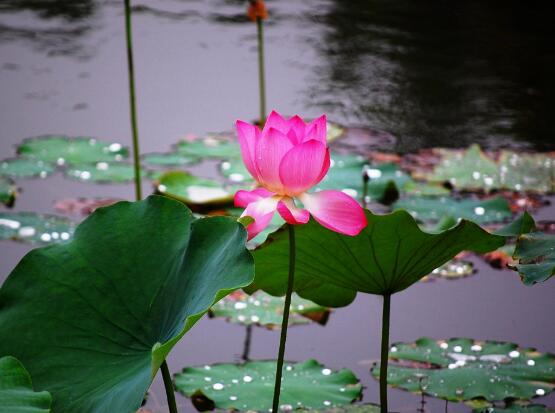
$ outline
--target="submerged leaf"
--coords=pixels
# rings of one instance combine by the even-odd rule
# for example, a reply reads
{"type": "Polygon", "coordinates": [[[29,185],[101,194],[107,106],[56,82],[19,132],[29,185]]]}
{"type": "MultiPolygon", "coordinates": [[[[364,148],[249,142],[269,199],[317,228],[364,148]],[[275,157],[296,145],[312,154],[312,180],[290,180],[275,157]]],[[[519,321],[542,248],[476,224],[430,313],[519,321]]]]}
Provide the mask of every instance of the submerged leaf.
{"type": "MultiPolygon", "coordinates": [[[[282,322],[284,305],[284,298],[272,296],[266,293],[260,291],[250,295],[243,293],[235,293],[218,302],[215,306],[211,308],[210,314],[215,317],[223,317],[227,319],[231,322],[246,325],[250,325],[254,324],[266,327],[270,329],[280,328],[282,322]]],[[[318,305],[310,301],[301,298],[297,295],[293,293],[291,303],[290,312],[289,325],[305,324],[309,324],[311,320],[317,321],[321,323],[325,323],[329,314],[329,309],[318,305]]]]}
{"type": "Polygon", "coordinates": [[[49,163],[54,163],[61,166],[66,164],[103,162],[117,161],[121,160],[128,156],[128,150],[118,143],[111,143],[89,137],[71,137],[56,135],[48,135],[25,139],[17,148],[17,153],[24,157],[37,159],[49,163]]]}
{"type": "Polygon", "coordinates": [[[0,357],[0,413],[47,413],[51,412],[50,407],[52,399],[50,394],[46,391],[38,392],[34,391],[30,376],[21,363],[15,358],[10,356],[0,357]]]}
{"type": "MultiPolygon", "coordinates": [[[[425,393],[436,397],[454,401],[482,400],[493,401],[500,401],[512,399],[526,399],[547,394],[555,388],[555,356],[548,353],[543,354],[531,349],[523,349],[514,344],[490,341],[482,342],[464,338],[438,341],[427,338],[422,338],[413,343],[397,343],[391,347],[389,355],[388,384],[416,393],[425,393]]],[[[371,369],[374,377],[379,377],[379,365],[371,369]]]]}
{"type": "Polygon", "coordinates": [[[200,159],[196,157],[192,156],[188,156],[175,152],[169,152],[167,153],[152,153],[143,155],[142,158],[143,162],[149,165],[166,167],[167,166],[180,166],[191,165],[196,163],[200,161],[200,159]]]}
{"type": "Polygon", "coordinates": [[[9,239],[22,242],[46,244],[69,240],[73,234],[76,224],[66,218],[53,215],[43,214],[39,214],[32,212],[0,212],[0,240],[5,240],[9,239]]]}
{"type": "MultiPolygon", "coordinates": [[[[456,226],[444,232],[432,234],[422,232],[415,220],[405,210],[386,215],[375,215],[366,210],[368,225],[357,237],[345,236],[329,230],[312,221],[305,225],[296,227],[296,260],[295,291],[301,296],[326,306],[341,306],[353,299],[357,291],[380,295],[396,293],[408,287],[465,250],[483,253],[494,250],[505,243],[503,237],[490,234],[471,222],[463,220],[456,226]]],[[[265,244],[254,251],[256,270],[255,282],[246,289],[250,292],[260,288],[274,295],[284,295],[287,277],[288,237],[287,231],[281,229],[269,236],[265,244]]]]}
{"type": "Polygon", "coordinates": [[[152,196],[143,201],[133,203],[125,202],[97,210],[79,226],[70,242],[33,250],[27,254],[10,275],[0,290],[2,309],[0,313],[0,354],[12,354],[24,363],[32,376],[37,389],[47,390],[53,395],[53,410],[60,413],[105,412],[132,413],[139,408],[146,391],[163,360],[178,341],[214,303],[233,290],[250,284],[253,273],[252,258],[245,247],[246,230],[233,219],[222,217],[195,219],[185,205],[164,197],[152,196]]]}
{"type": "MultiPolygon", "coordinates": [[[[188,367],[175,377],[175,384],[178,391],[191,398],[194,405],[203,412],[209,406],[221,409],[230,409],[266,412],[271,409],[275,377],[276,361],[253,361],[242,364],[217,364],[200,367],[188,367]]],[[[361,387],[355,375],[349,370],[345,369],[335,372],[325,367],[314,360],[309,360],[299,363],[284,363],[280,402],[281,410],[285,411],[300,408],[316,409],[349,404],[361,395],[361,387]]]]}

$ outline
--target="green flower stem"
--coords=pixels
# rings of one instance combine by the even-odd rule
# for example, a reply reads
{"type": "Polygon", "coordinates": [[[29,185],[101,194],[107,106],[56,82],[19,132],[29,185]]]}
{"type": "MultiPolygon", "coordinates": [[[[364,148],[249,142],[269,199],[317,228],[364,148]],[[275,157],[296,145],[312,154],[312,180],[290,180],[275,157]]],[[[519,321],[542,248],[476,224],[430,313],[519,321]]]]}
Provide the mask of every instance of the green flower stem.
{"type": "Polygon", "coordinates": [[[366,209],[367,205],[368,187],[369,177],[366,168],[364,168],[363,171],[362,175],[363,185],[363,191],[361,204],[363,209],[366,209]]]}
{"type": "Polygon", "coordinates": [[[257,24],[258,46],[258,58],[259,80],[260,115],[259,120],[260,121],[259,125],[262,126],[264,125],[266,118],[266,102],[265,79],[264,52],[263,20],[261,18],[257,18],[256,22],[257,24]]]}
{"type": "Polygon", "coordinates": [[[178,413],[177,409],[173,384],[170,372],[166,361],[164,360],[161,366],[161,368],[165,389],[170,413],[178,413]]]}
{"type": "Polygon", "coordinates": [[[380,408],[381,413],[388,413],[387,384],[388,356],[389,352],[389,336],[390,314],[390,309],[391,295],[386,293],[383,297],[382,326],[381,355],[380,370],[380,408]]]}
{"type": "Polygon", "coordinates": [[[125,22],[126,30],[127,52],[128,67],[129,89],[130,110],[131,124],[133,143],[133,153],[135,182],[135,195],[137,201],[142,199],[141,176],[141,170],[139,154],[138,126],[137,125],[136,102],[134,64],[133,53],[132,34],[131,11],[130,0],[124,0],[125,8],[125,22]]]}
{"type": "Polygon", "coordinates": [[[279,410],[279,403],[281,387],[281,382],[287,333],[291,299],[294,283],[295,261],[295,239],[294,226],[289,223],[289,269],[287,289],[285,300],[279,347],[274,391],[272,412],[277,413],[279,410]]]}

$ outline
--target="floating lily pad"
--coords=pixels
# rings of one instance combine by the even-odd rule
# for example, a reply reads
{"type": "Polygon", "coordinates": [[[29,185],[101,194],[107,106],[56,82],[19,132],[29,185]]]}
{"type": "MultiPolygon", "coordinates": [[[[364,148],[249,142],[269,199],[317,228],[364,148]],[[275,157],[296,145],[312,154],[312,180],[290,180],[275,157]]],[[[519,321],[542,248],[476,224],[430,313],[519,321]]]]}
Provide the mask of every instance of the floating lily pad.
{"type": "Polygon", "coordinates": [[[363,174],[365,170],[369,178],[368,187],[368,200],[381,201],[388,199],[396,198],[400,189],[411,179],[394,164],[385,164],[370,166],[363,157],[355,155],[332,155],[332,162],[328,173],[320,183],[316,187],[317,190],[331,189],[341,190],[346,193],[357,199],[361,199],[363,194],[363,174]]]}
{"type": "MultiPolygon", "coordinates": [[[[85,182],[102,183],[126,183],[134,180],[134,166],[128,163],[116,162],[109,163],[107,162],[99,162],[91,164],[79,164],[68,168],[65,172],[65,176],[85,182]]],[[[146,171],[140,170],[143,177],[146,175],[146,171]]]]}
{"type": "MultiPolygon", "coordinates": [[[[271,329],[280,328],[282,322],[284,302],[284,298],[280,297],[275,297],[261,291],[259,291],[251,295],[239,292],[233,294],[218,302],[210,311],[211,315],[215,317],[222,317],[226,318],[231,322],[246,325],[257,325],[264,326],[271,329]]],[[[325,323],[329,314],[329,309],[318,305],[308,300],[303,299],[297,295],[293,293],[290,311],[289,325],[308,324],[313,320],[318,322],[325,323]]]]}
{"type": "Polygon", "coordinates": [[[522,235],[518,238],[513,258],[520,262],[514,267],[520,274],[525,284],[533,284],[545,281],[555,274],[555,235],[542,232],[530,232],[532,233],[522,235]]]}
{"type": "Polygon", "coordinates": [[[158,166],[180,166],[191,165],[199,162],[199,158],[191,156],[187,156],[176,152],[170,152],[166,153],[152,153],[144,155],[142,157],[143,162],[149,165],[158,166]]]}
{"type": "Polygon", "coordinates": [[[448,182],[457,189],[476,190],[488,190],[499,187],[498,164],[483,153],[479,145],[473,144],[466,151],[454,150],[441,150],[443,157],[432,173],[425,175],[426,180],[434,182],[448,182]]]}
{"type": "Polygon", "coordinates": [[[526,191],[542,193],[554,192],[555,184],[555,158],[542,154],[520,153],[509,151],[502,151],[499,160],[499,178],[502,188],[517,191],[526,191]]]}
{"type": "Polygon", "coordinates": [[[156,185],[156,188],[159,193],[179,200],[191,206],[219,206],[231,204],[235,193],[225,188],[222,184],[216,181],[197,177],[187,172],[181,171],[170,171],[160,176],[156,185]]]}
{"type": "MultiPolygon", "coordinates": [[[[182,373],[175,375],[175,384],[178,391],[191,398],[196,408],[202,411],[210,408],[261,411],[267,412],[272,406],[276,361],[253,361],[242,364],[218,364],[185,368],[182,373]]],[[[281,410],[287,411],[298,408],[309,408],[316,409],[349,404],[361,395],[361,386],[353,373],[346,369],[336,372],[323,366],[313,359],[298,363],[284,363],[280,402],[281,410]]]]}
{"type": "Polygon", "coordinates": [[[296,411],[299,413],[380,413],[380,406],[373,404],[350,404],[347,405],[329,408],[305,409],[300,409],[296,411]]]}
{"type": "Polygon", "coordinates": [[[18,190],[14,183],[10,180],[6,178],[0,176],[0,203],[10,207],[14,205],[18,190]]]}
{"type": "Polygon", "coordinates": [[[405,209],[418,220],[424,222],[436,222],[447,216],[457,219],[468,219],[481,224],[500,222],[510,219],[512,215],[507,201],[503,197],[498,197],[485,200],[476,200],[468,199],[458,200],[446,197],[421,197],[410,196],[394,203],[394,210],[405,209]]]}
{"type": "Polygon", "coordinates": [[[420,196],[446,196],[450,194],[450,190],[440,184],[427,183],[412,181],[410,181],[404,186],[403,191],[411,195],[420,196]]]}
{"type": "Polygon", "coordinates": [[[478,409],[473,410],[473,413],[547,413],[551,413],[555,412],[555,409],[547,407],[543,405],[526,403],[524,402],[513,402],[504,407],[489,407],[478,409]]]}
{"type": "Polygon", "coordinates": [[[55,167],[53,165],[41,160],[21,158],[14,158],[10,159],[7,159],[0,162],[0,175],[7,177],[20,178],[38,177],[43,178],[49,175],[55,171],[55,167]]]}
{"type": "Polygon", "coordinates": [[[454,259],[433,270],[430,274],[422,279],[422,281],[429,281],[435,279],[444,279],[453,280],[467,277],[473,275],[476,271],[472,262],[462,260],[454,259]]]}
{"type": "Polygon", "coordinates": [[[121,201],[123,199],[107,198],[70,198],[57,201],[53,207],[59,212],[65,214],[70,214],[89,215],[98,208],[108,206],[121,201]]]}
{"type": "Polygon", "coordinates": [[[31,378],[29,374],[24,367],[16,358],[10,356],[0,357],[0,413],[47,413],[51,412],[50,407],[52,399],[50,394],[46,391],[36,392],[33,389],[31,378]]]}
{"type": "MultiPolygon", "coordinates": [[[[416,393],[424,393],[440,398],[453,401],[486,400],[491,402],[509,399],[529,399],[536,396],[542,396],[552,391],[555,387],[555,356],[548,353],[543,354],[531,349],[523,349],[511,343],[489,341],[483,342],[463,338],[444,341],[437,341],[427,338],[422,338],[413,343],[398,343],[392,346],[389,353],[388,384],[416,393]]],[[[372,369],[373,377],[379,377],[379,365],[372,369]]]]}
{"type": "Polygon", "coordinates": [[[203,159],[226,159],[241,158],[240,147],[238,141],[232,141],[227,139],[227,135],[209,135],[201,139],[189,140],[182,140],[175,145],[176,152],[185,156],[203,159]]]}
{"type": "Polygon", "coordinates": [[[254,179],[246,168],[241,158],[236,158],[224,161],[220,164],[219,169],[221,173],[224,177],[230,181],[237,183],[247,183],[254,182],[254,179]]]}
{"type": "Polygon", "coordinates": [[[123,202],[98,210],[79,225],[74,236],[69,242],[32,250],[20,262],[0,288],[0,332],[0,354],[11,354],[22,362],[32,376],[37,389],[46,389],[52,394],[53,402],[52,410],[56,412],[105,412],[132,413],[138,409],[161,364],[175,345],[215,303],[229,293],[250,283],[254,272],[252,258],[244,246],[247,235],[243,227],[233,219],[224,217],[196,219],[183,204],[162,196],[150,196],[146,200],[132,203],[123,202]]]}
{"type": "Polygon", "coordinates": [[[66,218],[53,215],[38,214],[31,212],[0,212],[0,240],[6,240],[10,239],[15,241],[46,244],[55,242],[66,241],[70,239],[75,229],[76,224],[66,218]]]}
{"type": "Polygon", "coordinates": [[[518,153],[511,151],[500,151],[498,162],[491,158],[484,153],[479,146],[475,144],[464,150],[434,149],[434,155],[439,157],[439,161],[432,172],[416,172],[412,175],[434,182],[449,182],[457,189],[487,191],[498,189],[507,189],[513,191],[527,191],[541,193],[553,192],[555,185],[555,159],[551,154],[529,153],[518,153]]]}
{"type": "Polygon", "coordinates": [[[128,150],[118,143],[112,143],[88,137],[71,137],[55,135],[49,135],[25,139],[17,148],[17,153],[25,157],[37,159],[49,163],[54,163],[58,165],[82,163],[86,163],[118,161],[128,156],[128,150]]]}

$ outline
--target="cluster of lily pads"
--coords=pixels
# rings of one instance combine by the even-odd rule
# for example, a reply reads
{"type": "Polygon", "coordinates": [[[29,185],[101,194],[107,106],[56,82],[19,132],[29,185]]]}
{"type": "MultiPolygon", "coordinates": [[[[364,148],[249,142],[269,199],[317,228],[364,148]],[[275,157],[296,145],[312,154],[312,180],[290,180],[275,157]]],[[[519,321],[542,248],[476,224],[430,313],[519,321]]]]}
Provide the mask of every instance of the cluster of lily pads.
{"type": "MultiPolygon", "coordinates": [[[[277,214],[271,226],[245,246],[246,235],[231,201],[235,191],[253,184],[241,161],[240,149],[228,132],[179,141],[169,152],[143,155],[142,159],[156,195],[135,203],[104,199],[60,200],[56,210],[72,214],[74,218],[21,212],[0,211],[0,238],[53,245],[32,251],[21,261],[0,289],[0,325],[5,334],[0,346],[0,376],[11,378],[0,385],[0,397],[14,413],[23,406],[33,412],[136,411],[160,366],[180,338],[206,313],[251,328],[255,326],[277,329],[281,321],[288,267],[288,238],[277,214]],[[207,161],[216,165],[220,180],[195,175],[192,166],[207,161]],[[93,213],[78,226],[74,216],[93,213]],[[50,303],[62,303],[63,312],[50,303]]],[[[515,217],[528,207],[514,200],[553,193],[555,160],[551,154],[484,153],[477,145],[464,150],[437,149],[400,158],[390,154],[346,153],[341,150],[341,139],[348,139],[349,129],[331,123],[329,140],[333,141],[331,171],[316,189],[341,189],[373,210],[392,214],[380,215],[365,211],[368,225],[358,237],[345,237],[311,222],[297,228],[297,266],[290,324],[325,323],[333,307],[348,306],[359,292],[380,295],[389,303],[394,294],[421,280],[464,277],[476,271],[460,252],[489,253],[505,247],[526,284],[546,281],[555,269],[554,236],[547,225],[536,225],[528,213],[515,217]]],[[[389,385],[451,401],[466,402],[478,412],[544,412],[553,411],[529,400],[549,393],[555,388],[555,356],[511,344],[467,339],[434,340],[422,337],[413,343],[398,343],[389,348],[389,385]]],[[[18,156],[0,163],[0,183],[8,186],[0,199],[8,199],[15,178],[45,177],[57,171],[84,182],[128,182],[134,174],[123,145],[92,139],[47,136],[25,140],[17,149],[18,156]]],[[[174,377],[174,384],[200,411],[217,409],[269,411],[276,361],[245,358],[243,362],[187,367],[174,377]]],[[[335,371],[313,360],[285,363],[280,406],[283,411],[340,412],[375,412],[380,406],[355,403],[362,395],[360,380],[349,370],[335,371]]],[[[371,371],[378,378],[383,369],[378,362],[371,371]]]]}

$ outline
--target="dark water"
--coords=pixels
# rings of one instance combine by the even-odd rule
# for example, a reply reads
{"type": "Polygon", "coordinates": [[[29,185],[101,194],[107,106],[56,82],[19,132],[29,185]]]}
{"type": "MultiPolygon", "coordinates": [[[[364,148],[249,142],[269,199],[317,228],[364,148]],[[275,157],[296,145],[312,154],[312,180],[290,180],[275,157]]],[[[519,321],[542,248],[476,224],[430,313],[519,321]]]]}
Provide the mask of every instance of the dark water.
{"type": "MultiPolygon", "coordinates": [[[[508,0],[451,2],[398,0],[306,1],[268,1],[273,17],[267,28],[268,105],[284,112],[314,116],[324,111],[335,121],[372,127],[390,132],[398,138],[397,150],[406,151],[429,146],[464,146],[473,141],[493,147],[506,145],[544,150],[555,150],[555,83],[555,54],[552,15],[546,7],[508,0]]],[[[48,133],[89,135],[130,144],[122,6],[121,1],[2,0],[0,6],[0,157],[12,157],[14,145],[24,137],[48,133]]],[[[257,75],[254,26],[244,18],[244,1],[147,0],[135,3],[135,33],[140,132],[143,152],[166,150],[174,141],[190,132],[198,134],[228,129],[236,118],[251,119],[257,115],[257,75]]],[[[530,288],[523,286],[513,272],[492,270],[478,262],[479,274],[461,281],[420,284],[393,297],[391,341],[411,341],[424,335],[440,339],[456,336],[512,341],[555,353],[553,319],[555,283],[530,288]]],[[[352,306],[335,311],[326,327],[314,325],[291,328],[286,356],[292,361],[313,357],[332,368],[351,367],[366,386],[364,401],[378,401],[377,385],[367,371],[379,353],[380,298],[360,295],[352,306]]],[[[185,366],[236,360],[241,355],[245,329],[219,320],[204,319],[189,333],[170,356],[170,366],[175,373],[185,366]]],[[[96,186],[72,182],[56,176],[43,180],[18,180],[23,190],[15,209],[51,212],[54,200],[77,196],[111,196],[132,199],[131,185],[96,186]]],[[[274,358],[276,351],[278,332],[254,329],[252,358],[274,358]]],[[[1,241],[0,279],[4,279],[30,247],[1,241]]],[[[401,391],[389,391],[393,410],[414,413],[420,405],[420,398],[401,391]]],[[[158,412],[163,412],[164,394],[160,380],[155,381],[149,404],[158,412]]],[[[428,398],[427,411],[444,411],[444,402],[428,398]]],[[[555,218],[553,207],[538,212],[539,219],[555,218]]],[[[194,411],[187,399],[179,398],[183,412],[194,411]]],[[[469,411],[461,405],[449,405],[449,412],[469,411]]],[[[549,396],[539,400],[555,406],[555,397],[549,396]]]]}

